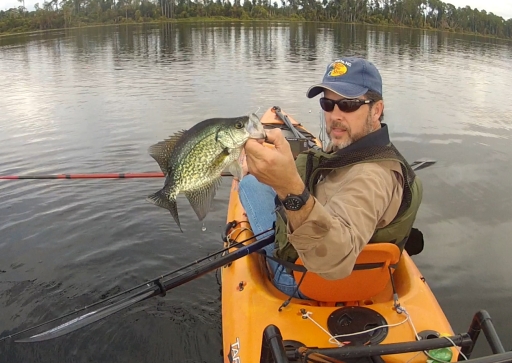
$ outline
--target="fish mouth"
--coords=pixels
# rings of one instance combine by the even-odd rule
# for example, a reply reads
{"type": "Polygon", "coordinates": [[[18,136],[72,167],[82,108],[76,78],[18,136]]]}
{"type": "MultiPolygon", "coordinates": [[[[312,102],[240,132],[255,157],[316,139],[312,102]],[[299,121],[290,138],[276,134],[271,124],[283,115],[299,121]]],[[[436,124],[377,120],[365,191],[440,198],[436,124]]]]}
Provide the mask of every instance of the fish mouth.
{"type": "Polygon", "coordinates": [[[259,117],[256,114],[252,113],[249,116],[249,118],[245,128],[246,128],[246,130],[249,134],[249,138],[256,139],[264,139],[266,138],[266,134],[263,125],[260,121],[259,117]]]}

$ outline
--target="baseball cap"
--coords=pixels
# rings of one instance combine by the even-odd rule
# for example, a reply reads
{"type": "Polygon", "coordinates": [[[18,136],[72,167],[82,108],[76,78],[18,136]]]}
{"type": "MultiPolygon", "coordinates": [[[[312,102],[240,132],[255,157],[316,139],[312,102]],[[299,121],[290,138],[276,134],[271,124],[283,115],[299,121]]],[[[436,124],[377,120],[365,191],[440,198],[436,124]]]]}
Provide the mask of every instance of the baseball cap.
{"type": "Polygon", "coordinates": [[[354,98],[362,96],[369,90],[374,91],[382,95],[382,79],[380,74],[374,64],[362,58],[352,57],[346,57],[337,59],[330,63],[327,68],[321,83],[311,86],[308,90],[306,94],[308,98],[313,98],[322,92],[326,89],[330,90],[346,98],[354,98]]]}

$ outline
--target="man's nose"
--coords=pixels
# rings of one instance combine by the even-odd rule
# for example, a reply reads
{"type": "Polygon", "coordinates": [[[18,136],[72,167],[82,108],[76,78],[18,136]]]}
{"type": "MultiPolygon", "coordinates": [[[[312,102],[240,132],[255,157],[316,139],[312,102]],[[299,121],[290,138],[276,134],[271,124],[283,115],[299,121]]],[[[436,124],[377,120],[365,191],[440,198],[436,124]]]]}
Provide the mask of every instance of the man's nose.
{"type": "Polygon", "coordinates": [[[334,107],[332,112],[331,113],[331,117],[334,119],[342,119],[345,117],[345,113],[342,111],[340,109],[337,104],[334,107]]]}

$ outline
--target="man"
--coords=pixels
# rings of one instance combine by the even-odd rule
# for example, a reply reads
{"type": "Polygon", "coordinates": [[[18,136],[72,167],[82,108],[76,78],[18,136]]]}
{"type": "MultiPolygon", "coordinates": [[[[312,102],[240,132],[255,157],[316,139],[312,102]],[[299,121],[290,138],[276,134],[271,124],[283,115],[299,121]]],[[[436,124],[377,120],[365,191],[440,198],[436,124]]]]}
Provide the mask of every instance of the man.
{"type": "MultiPolygon", "coordinates": [[[[319,104],[324,112],[327,131],[330,141],[325,151],[312,150],[301,154],[294,160],[289,144],[279,129],[267,130],[267,141],[273,143],[276,148],[267,148],[256,140],[249,140],[245,147],[246,161],[249,174],[240,183],[240,198],[255,234],[264,231],[276,223],[276,243],[267,247],[265,253],[293,263],[299,256],[307,269],[327,279],[339,279],[349,275],[361,250],[370,242],[394,242],[403,248],[412,227],[422,196],[421,183],[405,160],[390,142],[387,126],[382,123],[384,107],[381,76],[376,67],[368,61],[360,58],[343,58],[330,62],[321,83],[313,86],[307,92],[307,97],[312,98],[324,92],[319,104]]],[[[267,259],[273,274],[273,281],[278,289],[291,296],[306,298],[297,287],[295,280],[286,267],[272,259],[267,259]]]]}

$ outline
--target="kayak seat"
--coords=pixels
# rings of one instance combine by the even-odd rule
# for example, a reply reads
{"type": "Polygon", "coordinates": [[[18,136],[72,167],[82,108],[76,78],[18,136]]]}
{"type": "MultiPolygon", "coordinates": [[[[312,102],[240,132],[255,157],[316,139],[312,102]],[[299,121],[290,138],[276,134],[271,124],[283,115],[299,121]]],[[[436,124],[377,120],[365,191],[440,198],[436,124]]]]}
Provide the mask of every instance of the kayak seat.
{"type": "MultiPolygon", "coordinates": [[[[396,244],[390,243],[372,243],[365,246],[357,257],[354,269],[350,275],[344,278],[335,280],[328,280],[315,273],[308,271],[300,284],[300,291],[309,298],[316,301],[329,303],[354,302],[370,299],[383,291],[391,280],[391,274],[399,261],[401,253],[399,248],[396,244]]],[[[304,272],[297,271],[293,271],[295,280],[299,283],[304,272]]],[[[304,265],[300,258],[294,263],[304,265]]]]}

